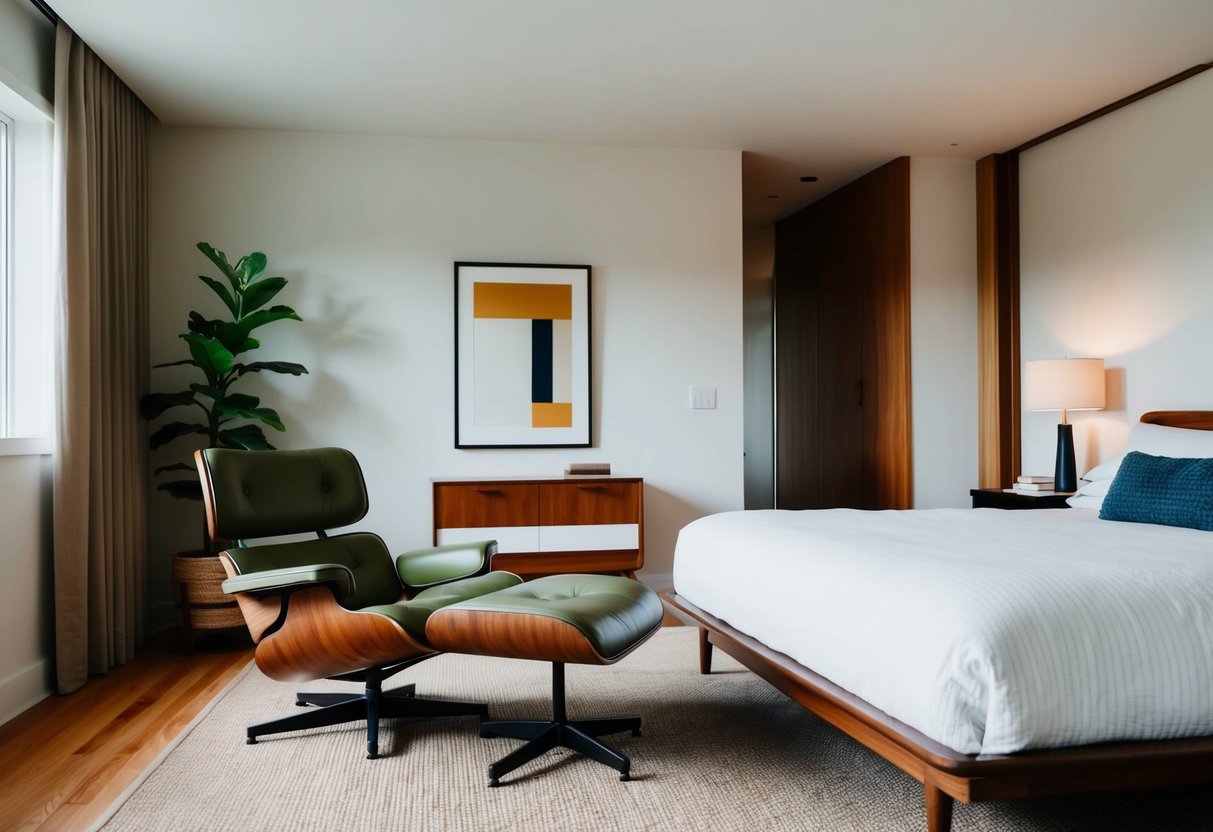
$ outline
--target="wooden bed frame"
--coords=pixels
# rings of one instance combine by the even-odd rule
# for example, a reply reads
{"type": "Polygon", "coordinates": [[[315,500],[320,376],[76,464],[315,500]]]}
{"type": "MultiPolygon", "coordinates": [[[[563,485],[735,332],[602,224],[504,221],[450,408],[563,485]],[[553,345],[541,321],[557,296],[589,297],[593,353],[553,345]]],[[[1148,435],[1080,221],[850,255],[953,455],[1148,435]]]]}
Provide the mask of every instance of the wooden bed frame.
{"type": "MultiPolygon", "coordinates": [[[[714,617],[671,591],[661,595],[670,612],[699,629],[700,672],[710,673],[713,647],[720,648],[798,703],[841,730],[924,784],[928,832],[949,832],[954,799],[964,802],[1011,799],[1030,796],[1213,783],[1213,736],[1161,741],[1118,742],[1004,755],[964,755],[924,735],[798,663],[714,617]]],[[[1213,431],[1213,411],[1157,411],[1143,414],[1141,422],[1213,431]]]]}

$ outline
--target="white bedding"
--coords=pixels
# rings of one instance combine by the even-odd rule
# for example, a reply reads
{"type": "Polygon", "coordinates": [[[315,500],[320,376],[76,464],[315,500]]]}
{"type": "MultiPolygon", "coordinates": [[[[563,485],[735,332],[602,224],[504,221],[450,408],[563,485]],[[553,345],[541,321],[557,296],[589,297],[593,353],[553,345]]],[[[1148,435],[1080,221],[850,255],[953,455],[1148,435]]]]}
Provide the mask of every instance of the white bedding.
{"type": "Polygon", "coordinates": [[[1159,526],[1101,521],[1089,510],[1010,511],[957,509],[867,512],[840,509],[827,511],[757,511],[716,514],[691,523],[679,534],[674,563],[675,590],[689,601],[945,745],[966,754],[990,754],[1118,740],[1213,735],[1213,533],[1159,526]]]}

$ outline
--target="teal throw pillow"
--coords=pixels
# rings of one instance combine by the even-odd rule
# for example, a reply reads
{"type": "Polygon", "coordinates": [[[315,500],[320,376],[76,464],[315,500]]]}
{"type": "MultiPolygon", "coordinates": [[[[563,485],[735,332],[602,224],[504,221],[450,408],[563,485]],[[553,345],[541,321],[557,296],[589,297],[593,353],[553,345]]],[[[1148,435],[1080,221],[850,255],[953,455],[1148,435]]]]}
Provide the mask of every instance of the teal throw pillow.
{"type": "Polygon", "coordinates": [[[1213,458],[1177,458],[1154,456],[1134,451],[1126,455],[1103,502],[1099,515],[1100,519],[1174,526],[1213,531],[1213,458]]]}

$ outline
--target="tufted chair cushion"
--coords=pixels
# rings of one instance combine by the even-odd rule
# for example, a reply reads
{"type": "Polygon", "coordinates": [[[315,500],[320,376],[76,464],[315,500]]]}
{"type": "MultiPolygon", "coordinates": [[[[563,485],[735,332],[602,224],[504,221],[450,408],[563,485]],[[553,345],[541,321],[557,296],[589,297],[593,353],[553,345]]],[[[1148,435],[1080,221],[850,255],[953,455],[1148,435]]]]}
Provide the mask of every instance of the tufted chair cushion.
{"type": "Polygon", "coordinates": [[[350,452],[338,447],[292,451],[262,451],[254,453],[240,450],[208,449],[202,453],[209,475],[204,478],[204,498],[208,504],[212,538],[236,540],[310,532],[346,526],[363,518],[368,510],[368,500],[360,465],[350,452]]]}
{"type": "Polygon", "coordinates": [[[226,553],[241,574],[280,568],[332,563],[346,566],[353,573],[355,587],[351,596],[342,599],[343,606],[352,609],[394,603],[400,599],[402,591],[392,560],[382,539],[372,533],[351,533],[327,538],[288,543],[228,549],[226,553]]]}

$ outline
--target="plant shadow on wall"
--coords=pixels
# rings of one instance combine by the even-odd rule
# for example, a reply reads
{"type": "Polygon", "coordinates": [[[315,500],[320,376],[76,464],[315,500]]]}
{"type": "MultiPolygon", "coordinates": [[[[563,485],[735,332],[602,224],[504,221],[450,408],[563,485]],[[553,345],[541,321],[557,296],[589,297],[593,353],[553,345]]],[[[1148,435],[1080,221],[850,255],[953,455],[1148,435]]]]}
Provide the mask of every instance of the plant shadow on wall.
{"type": "MultiPolygon", "coordinates": [[[[180,335],[190,353],[187,358],[154,366],[158,368],[184,366],[196,368],[201,378],[181,391],[149,394],[141,398],[141,414],[150,421],[183,408],[194,421],[175,420],[159,426],[149,438],[153,451],[179,439],[203,437],[202,447],[220,447],[253,450],[273,449],[263,429],[286,430],[278,411],[263,406],[259,397],[232,390],[246,375],[267,372],[298,376],[309,372],[302,364],[283,361],[248,361],[246,355],[262,345],[251,333],[263,326],[282,320],[302,320],[289,305],[268,305],[288,283],[284,277],[264,277],[267,255],[257,251],[240,258],[233,267],[223,252],[202,241],[196,247],[216,266],[226,283],[204,275],[198,276],[216,295],[230,314],[230,319],[208,318],[195,310],[188,313],[187,332],[180,335]]],[[[200,552],[180,553],[174,557],[173,584],[187,637],[192,644],[192,630],[240,626],[244,623],[234,602],[218,586],[226,576],[215,555],[223,543],[212,540],[203,525],[203,546],[200,552]]],[[[172,475],[156,487],[176,498],[201,501],[201,487],[193,461],[180,461],[155,468],[153,476],[172,475]]]]}

